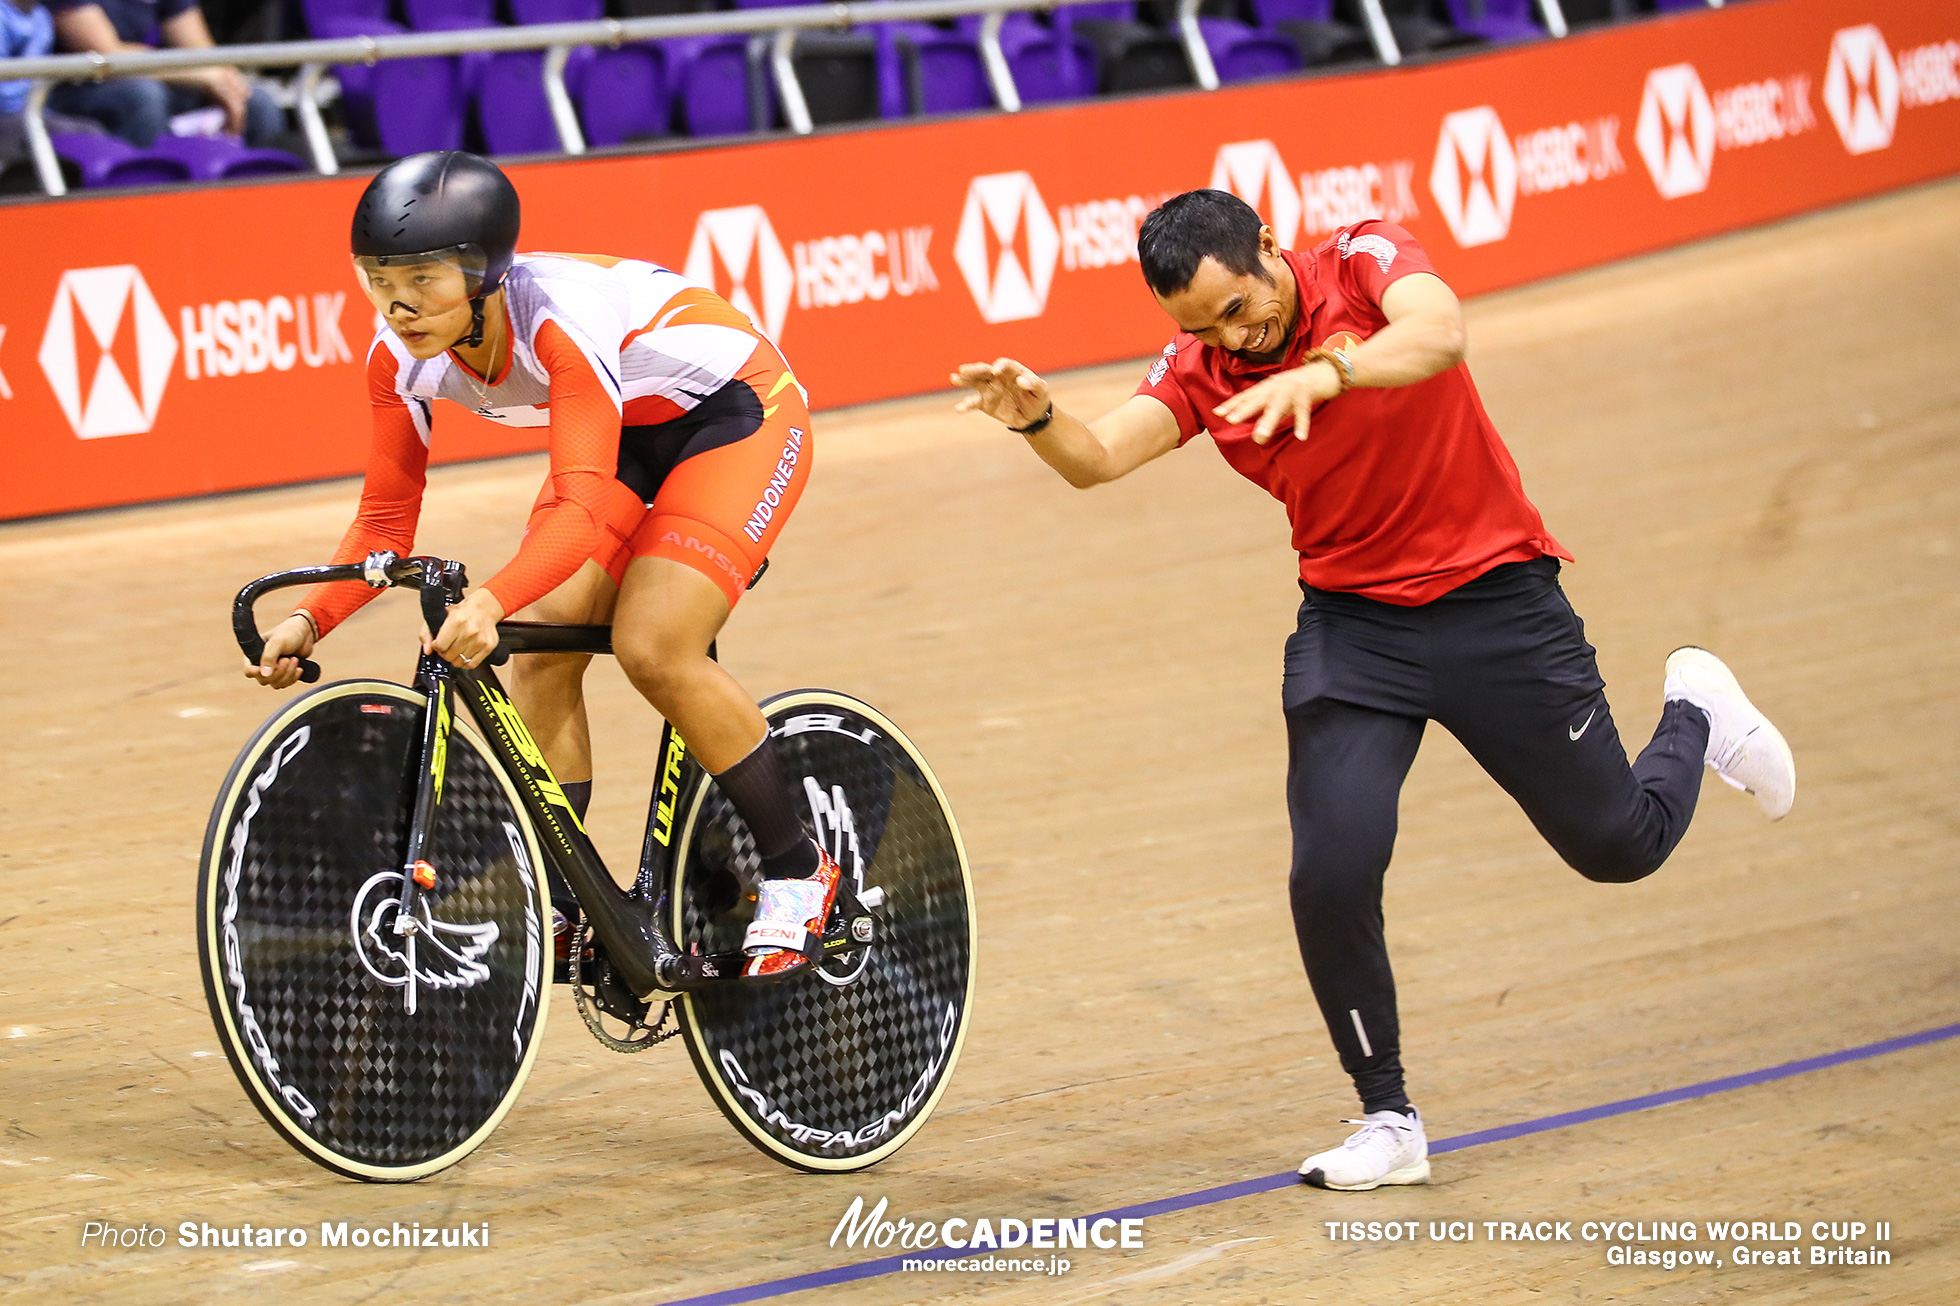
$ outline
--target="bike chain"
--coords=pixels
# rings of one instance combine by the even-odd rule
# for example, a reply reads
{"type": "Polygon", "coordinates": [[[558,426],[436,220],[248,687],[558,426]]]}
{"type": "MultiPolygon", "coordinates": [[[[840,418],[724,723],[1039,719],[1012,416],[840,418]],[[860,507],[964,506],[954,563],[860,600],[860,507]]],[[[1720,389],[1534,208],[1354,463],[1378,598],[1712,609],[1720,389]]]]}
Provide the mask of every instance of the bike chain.
{"type": "Polygon", "coordinates": [[[650,1026],[641,1020],[632,1021],[625,1038],[615,1036],[604,1028],[593,1000],[581,982],[582,961],[592,934],[591,926],[582,920],[577,928],[568,964],[569,978],[576,1006],[587,1028],[598,1041],[615,1052],[626,1054],[643,1052],[677,1035],[680,1031],[671,1000],[661,1003],[660,1013],[650,1026]]]}

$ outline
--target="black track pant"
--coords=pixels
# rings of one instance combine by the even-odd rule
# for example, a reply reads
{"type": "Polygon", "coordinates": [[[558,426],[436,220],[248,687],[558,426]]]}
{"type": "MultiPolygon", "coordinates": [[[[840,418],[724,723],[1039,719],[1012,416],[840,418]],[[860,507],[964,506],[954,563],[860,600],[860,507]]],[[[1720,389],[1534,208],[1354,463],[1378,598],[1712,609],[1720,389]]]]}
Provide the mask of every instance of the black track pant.
{"type": "Polygon", "coordinates": [[[1348,594],[1307,589],[1295,634],[1288,639],[1283,697],[1289,732],[1288,798],[1293,838],[1291,901],[1299,945],[1315,996],[1342,1062],[1369,1111],[1404,1104],[1396,997],[1383,931],[1382,892],[1397,829],[1399,794],[1428,719],[1441,723],[1515,800],[1559,855],[1589,880],[1636,881],[1660,867],[1689,825],[1699,790],[1709,723],[1702,712],[1683,702],[1668,702],[1652,740],[1631,767],[1610,713],[1591,647],[1558,584],[1556,560],[1506,564],[1426,605],[1405,608],[1348,594]]]}

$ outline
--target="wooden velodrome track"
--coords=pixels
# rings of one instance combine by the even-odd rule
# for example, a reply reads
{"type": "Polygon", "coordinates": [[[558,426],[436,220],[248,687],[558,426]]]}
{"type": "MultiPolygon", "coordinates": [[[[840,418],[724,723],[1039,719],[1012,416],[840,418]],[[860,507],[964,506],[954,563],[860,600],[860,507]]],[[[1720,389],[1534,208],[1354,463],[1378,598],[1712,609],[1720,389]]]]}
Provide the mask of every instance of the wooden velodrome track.
{"type": "MultiPolygon", "coordinates": [[[[417,1186],[372,1188],[330,1178],[277,1140],[248,1104],[213,1041],[191,933],[195,856],[216,782],[273,697],[244,683],[226,629],[227,600],[244,578],[327,556],[352,510],[349,481],[0,529],[0,698],[6,738],[1,788],[0,1295],[47,1302],[664,1301],[870,1258],[825,1243],[857,1193],[914,1217],[1079,1215],[1278,1172],[1339,1139],[1354,1107],[1308,996],[1286,911],[1279,655],[1297,600],[1282,513],[1201,442],[1122,484],[1079,496],[996,428],[935,397],[825,416],[810,496],[722,643],[731,666],[757,694],[811,682],[853,690],[893,714],[936,762],[973,854],[981,912],[981,998],[962,1064],[935,1119],[897,1158],[859,1178],[792,1175],[741,1143],[712,1108],[679,1046],[628,1060],[591,1042],[568,1001],[554,1001],[544,1053],[520,1105],[473,1160],[417,1186]],[[88,1219],[127,1224],[491,1223],[488,1251],[236,1251],[82,1249],[88,1219]]],[[[1566,869],[1442,730],[1430,730],[1408,788],[1387,907],[1415,1094],[1437,1139],[1732,1075],[1953,1022],[1960,801],[1960,183],[1948,183],[1497,297],[1472,305],[1472,367],[1551,527],[1582,561],[1566,573],[1630,741],[1656,718],[1663,654],[1689,640],[1720,650],[1795,744],[1803,786],[1781,826],[1711,780],[1693,830],[1664,871],[1636,886],[1591,885],[1566,869]]],[[[1143,1251],[1076,1252],[1068,1275],[910,1273],[802,1293],[796,1302],[1868,1302],[1950,1302],[1960,1250],[1960,1042],[1939,1042],[1776,1082],[1438,1157],[1433,1186],[1345,1196],[1291,1187],[1148,1220],[1143,1251]],[[1325,1220],[1892,1220],[1889,1267],[1665,1269],[1608,1265],[1603,1243],[1333,1243],[1325,1220]]],[[[507,557],[542,468],[530,458],[436,472],[421,546],[487,569],[507,557]]],[[[638,848],[657,722],[611,667],[591,676],[600,755],[594,833],[622,863],[638,848]]],[[[408,673],[415,605],[400,598],[375,604],[323,648],[329,676],[408,673]]],[[[1136,364],[1063,377],[1063,403],[1093,413],[1129,391],[1136,364]]]]}

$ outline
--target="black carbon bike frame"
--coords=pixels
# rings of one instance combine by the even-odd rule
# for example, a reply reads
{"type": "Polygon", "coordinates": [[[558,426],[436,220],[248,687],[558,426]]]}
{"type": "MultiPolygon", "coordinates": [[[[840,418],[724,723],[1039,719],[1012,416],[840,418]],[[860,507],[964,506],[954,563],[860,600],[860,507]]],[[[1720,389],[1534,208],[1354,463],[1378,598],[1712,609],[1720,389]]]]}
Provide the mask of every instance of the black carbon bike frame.
{"type": "MultiPolygon", "coordinates": [[[[662,727],[659,775],[654,786],[638,874],[632,891],[621,890],[605,866],[513,703],[491,669],[515,653],[612,654],[610,626],[507,621],[498,624],[499,647],[483,667],[459,669],[426,652],[419,659],[413,688],[427,695],[413,812],[404,861],[400,920],[413,930],[419,894],[434,881],[422,854],[442,796],[453,692],[522,796],[543,852],[571,886],[612,973],[637,1001],[741,980],[743,953],[696,955],[680,950],[663,922],[674,877],[675,816],[696,786],[709,781],[670,722],[662,727]]],[[[461,562],[379,552],[358,563],[301,568],[274,574],[247,584],[234,599],[233,624],[239,647],[255,663],[265,647],[253,614],[255,600],[274,590],[325,582],[362,581],[374,588],[418,588],[428,630],[440,631],[447,607],[459,603],[468,580],[461,562]]],[[[820,956],[874,942],[877,923],[845,882],[822,939],[820,956]]],[[[301,680],[318,681],[319,665],[301,658],[301,680]]]]}

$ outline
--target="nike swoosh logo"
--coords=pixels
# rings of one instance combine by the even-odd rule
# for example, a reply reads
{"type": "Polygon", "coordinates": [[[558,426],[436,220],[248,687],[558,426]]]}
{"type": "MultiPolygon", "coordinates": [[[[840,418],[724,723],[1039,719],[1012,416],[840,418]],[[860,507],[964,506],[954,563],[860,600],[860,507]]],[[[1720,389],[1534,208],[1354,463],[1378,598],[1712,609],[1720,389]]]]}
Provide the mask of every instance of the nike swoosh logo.
{"type": "Polygon", "coordinates": [[[1596,714],[1597,708],[1588,714],[1585,722],[1575,730],[1568,730],[1569,738],[1573,741],[1577,741],[1585,734],[1596,714]]]}

